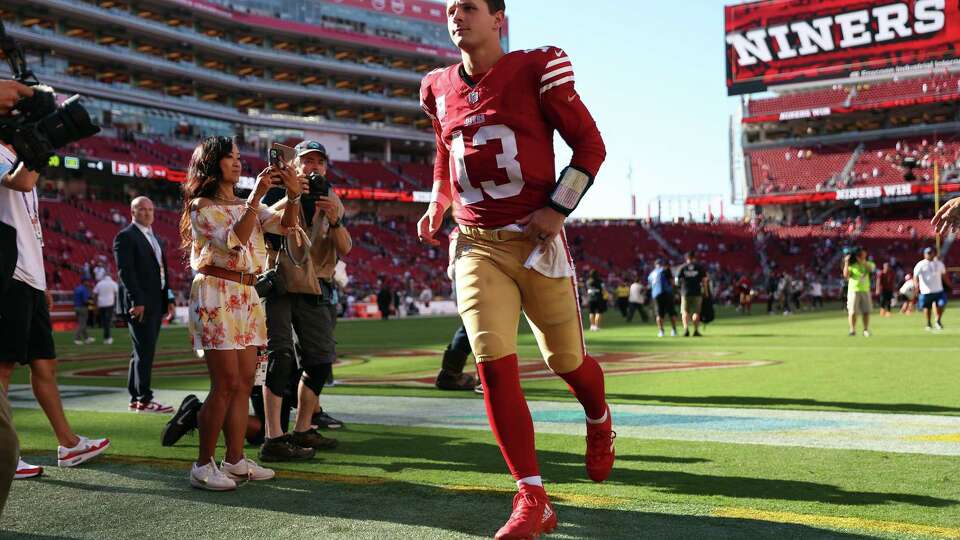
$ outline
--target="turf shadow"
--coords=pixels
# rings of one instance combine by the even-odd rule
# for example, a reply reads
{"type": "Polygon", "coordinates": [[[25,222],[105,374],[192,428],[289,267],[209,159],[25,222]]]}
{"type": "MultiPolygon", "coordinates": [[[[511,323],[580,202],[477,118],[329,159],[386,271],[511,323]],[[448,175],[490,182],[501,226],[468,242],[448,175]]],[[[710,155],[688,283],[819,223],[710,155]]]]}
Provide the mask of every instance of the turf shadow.
{"type": "MultiPolygon", "coordinates": [[[[643,470],[618,466],[608,482],[631,486],[644,486],[661,492],[684,495],[814,502],[851,506],[880,505],[898,503],[937,508],[958,505],[960,501],[912,494],[847,491],[834,485],[803,481],[695,474],[679,471],[643,470]]],[[[374,460],[336,461],[342,465],[365,468],[376,467],[388,473],[397,473],[409,470],[455,472],[459,470],[496,474],[504,472],[504,464],[493,444],[474,442],[452,437],[419,434],[411,435],[398,435],[387,437],[375,437],[362,441],[353,441],[342,452],[348,455],[395,459],[387,463],[378,463],[374,460]]],[[[577,483],[588,482],[585,478],[582,449],[578,448],[573,452],[538,450],[538,456],[545,478],[551,482],[577,483]]],[[[706,459],[636,454],[622,454],[617,457],[622,462],[674,463],[687,464],[710,462],[706,459]]]]}
{"type": "MultiPolygon", "coordinates": [[[[144,496],[169,499],[170,503],[159,502],[168,508],[178,508],[176,512],[166,511],[156,517],[162,521],[150,524],[156,530],[164,530],[163,520],[178,521],[200,515],[210,516],[209,505],[226,508],[275,512],[290,518],[281,518],[290,528],[287,532],[297,531],[310,524],[322,526],[324,518],[341,518],[369,523],[371,537],[380,537],[376,532],[377,522],[444,530],[456,534],[488,538],[505,520],[509,512],[509,495],[500,491],[452,490],[434,486],[392,481],[374,485],[353,485],[334,482],[288,479],[242,485],[235,493],[214,493],[189,489],[183,471],[164,468],[99,463],[96,470],[88,469],[93,476],[101,476],[96,482],[47,479],[41,489],[56,488],[60,495],[67,494],[91,502],[84,492],[96,492],[98,504],[113,505],[118,528],[131,527],[142,517],[124,511],[124,505],[144,496]],[[110,485],[113,474],[124,480],[113,480],[118,484],[133,481],[138,487],[110,485]]],[[[635,539],[639,537],[665,539],[710,538],[775,538],[862,539],[870,536],[832,532],[805,525],[783,524],[757,520],[703,516],[686,516],[621,509],[576,507],[558,503],[557,510],[561,520],[561,532],[568,537],[580,539],[635,539]]],[[[15,538],[52,538],[46,536],[18,534],[15,538]]],[[[212,534],[214,529],[207,529],[209,537],[228,537],[224,534],[212,534]]],[[[229,521],[225,513],[218,510],[214,515],[222,515],[229,521]]],[[[354,537],[349,535],[333,535],[341,538],[354,537]]],[[[282,524],[275,532],[284,532],[282,524]]],[[[410,538],[431,538],[417,535],[410,538]]]]}

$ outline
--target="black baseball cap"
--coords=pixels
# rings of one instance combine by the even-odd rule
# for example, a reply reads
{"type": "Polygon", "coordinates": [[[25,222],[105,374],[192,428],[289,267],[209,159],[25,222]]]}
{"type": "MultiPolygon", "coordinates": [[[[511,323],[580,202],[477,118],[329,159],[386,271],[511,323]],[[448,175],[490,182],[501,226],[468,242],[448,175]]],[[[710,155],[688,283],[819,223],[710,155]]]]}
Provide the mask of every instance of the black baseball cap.
{"type": "Polygon", "coordinates": [[[319,142],[312,140],[305,140],[295,146],[296,157],[300,157],[311,152],[320,152],[325,160],[329,161],[328,155],[324,146],[319,142]]]}

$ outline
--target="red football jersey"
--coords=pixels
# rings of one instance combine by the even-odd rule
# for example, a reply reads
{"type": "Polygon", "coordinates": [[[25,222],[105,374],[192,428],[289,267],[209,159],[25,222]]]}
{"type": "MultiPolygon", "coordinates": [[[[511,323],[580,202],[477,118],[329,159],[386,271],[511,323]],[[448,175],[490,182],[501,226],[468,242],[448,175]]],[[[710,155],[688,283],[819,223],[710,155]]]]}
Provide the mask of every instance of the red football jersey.
{"type": "Polygon", "coordinates": [[[421,105],[432,120],[438,138],[434,182],[450,182],[455,220],[462,225],[495,228],[510,225],[532,212],[546,206],[557,181],[552,133],[557,130],[574,151],[571,165],[594,177],[605,157],[605,148],[594,120],[576,93],[572,64],[564,51],[555,47],[510,52],[501,57],[491,69],[472,84],[466,80],[459,64],[431,72],[423,80],[421,86],[421,105]]]}

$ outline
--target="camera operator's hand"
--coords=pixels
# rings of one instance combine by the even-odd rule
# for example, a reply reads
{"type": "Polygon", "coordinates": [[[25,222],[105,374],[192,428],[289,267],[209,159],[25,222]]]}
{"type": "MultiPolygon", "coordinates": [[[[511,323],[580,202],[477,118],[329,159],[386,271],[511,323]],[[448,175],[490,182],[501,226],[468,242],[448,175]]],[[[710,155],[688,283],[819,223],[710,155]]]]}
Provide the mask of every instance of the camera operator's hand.
{"type": "Polygon", "coordinates": [[[32,88],[15,81],[9,80],[0,80],[0,114],[6,114],[23,98],[32,96],[34,92],[32,88]]]}
{"type": "Polygon", "coordinates": [[[135,306],[129,310],[129,314],[133,320],[142,321],[144,317],[145,311],[145,306],[141,305],[139,306],[135,306]]]}
{"type": "Polygon", "coordinates": [[[931,222],[935,230],[938,234],[945,234],[951,230],[955,231],[960,230],[960,198],[954,198],[944,204],[939,210],[933,218],[931,222]]]}
{"type": "Polygon", "coordinates": [[[333,198],[329,197],[321,197],[316,197],[316,210],[315,219],[321,215],[321,212],[326,218],[329,224],[335,224],[339,218],[339,206],[333,198]]]}

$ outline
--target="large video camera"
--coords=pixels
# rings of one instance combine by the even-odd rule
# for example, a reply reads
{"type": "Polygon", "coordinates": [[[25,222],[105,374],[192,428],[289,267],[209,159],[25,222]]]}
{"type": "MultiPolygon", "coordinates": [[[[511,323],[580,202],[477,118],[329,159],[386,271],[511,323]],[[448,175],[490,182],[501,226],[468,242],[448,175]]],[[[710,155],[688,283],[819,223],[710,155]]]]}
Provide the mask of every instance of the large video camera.
{"type": "Polygon", "coordinates": [[[303,201],[304,216],[307,222],[307,226],[313,226],[313,214],[315,209],[315,205],[318,197],[325,197],[329,196],[331,187],[329,181],[323,176],[316,172],[313,172],[307,176],[309,192],[302,195],[303,201]]]}
{"type": "Polygon", "coordinates": [[[22,99],[15,105],[8,116],[0,117],[0,140],[13,147],[19,159],[31,170],[39,171],[45,167],[56,150],[76,141],[95,135],[101,129],[92,122],[88,113],[79,102],[80,96],[74,95],[58,106],[53,89],[40,83],[27,65],[23,51],[13,38],[7,35],[0,21],[0,48],[10,67],[14,80],[33,88],[33,95],[22,99]]]}

